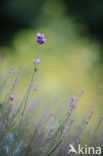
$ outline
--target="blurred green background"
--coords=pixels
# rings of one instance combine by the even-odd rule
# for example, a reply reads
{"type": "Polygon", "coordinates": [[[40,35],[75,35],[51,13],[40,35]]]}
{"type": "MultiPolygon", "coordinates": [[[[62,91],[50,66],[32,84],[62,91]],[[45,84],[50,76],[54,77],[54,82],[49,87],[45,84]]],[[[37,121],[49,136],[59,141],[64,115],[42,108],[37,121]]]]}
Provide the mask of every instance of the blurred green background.
{"type": "Polygon", "coordinates": [[[58,106],[62,103],[62,107],[69,104],[69,98],[72,96],[78,96],[83,88],[85,92],[79,103],[76,111],[76,115],[80,117],[87,113],[92,109],[95,111],[95,118],[99,118],[102,113],[103,103],[103,82],[103,64],[102,54],[103,46],[102,48],[103,34],[103,1],[93,0],[89,0],[85,1],[79,0],[78,1],[74,0],[67,1],[67,0],[25,0],[2,0],[0,3],[0,46],[1,66],[0,71],[4,74],[8,71],[8,67],[12,66],[15,67],[19,67],[19,65],[27,66],[27,68],[23,75],[22,79],[20,82],[20,86],[17,90],[17,97],[21,98],[27,87],[29,79],[30,80],[33,67],[32,61],[36,59],[37,53],[38,44],[34,41],[37,32],[44,33],[47,40],[45,44],[40,46],[40,61],[39,70],[40,76],[36,83],[39,83],[39,88],[35,95],[36,98],[40,98],[41,102],[41,107],[50,101],[54,103],[56,97],[59,98],[58,102],[58,106]]]}

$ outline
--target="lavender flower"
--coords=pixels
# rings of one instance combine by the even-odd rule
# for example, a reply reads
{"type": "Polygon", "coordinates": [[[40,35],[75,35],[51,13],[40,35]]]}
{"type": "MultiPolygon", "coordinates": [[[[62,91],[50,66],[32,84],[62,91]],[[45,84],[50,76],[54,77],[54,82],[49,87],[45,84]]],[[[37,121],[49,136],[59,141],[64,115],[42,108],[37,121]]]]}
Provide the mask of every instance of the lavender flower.
{"type": "Polygon", "coordinates": [[[38,59],[37,57],[36,64],[39,65],[40,61],[39,57],[38,59]]]}
{"type": "Polygon", "coordinates": [[[70,100],[70,102],[69,107],[73,109],[75,109],[76,105],[78,102],[78,98],[71,97],[70,100]]]}
{"type": "Polygon", "coordinates": [[[36,61],[34,59],[33,63],[36,65],[39,65],[40,63],[40,59],[38,57],[36,61]]]}
{"type": "Polygon", "coordinates": [[[42,44],[46,42],[46,38],[45,40],[44,36],[45,38],[44,34],[38,33],[37,34],[37,38],[36,36],[35,41],[39,43],[40,44],[42,44]]]}

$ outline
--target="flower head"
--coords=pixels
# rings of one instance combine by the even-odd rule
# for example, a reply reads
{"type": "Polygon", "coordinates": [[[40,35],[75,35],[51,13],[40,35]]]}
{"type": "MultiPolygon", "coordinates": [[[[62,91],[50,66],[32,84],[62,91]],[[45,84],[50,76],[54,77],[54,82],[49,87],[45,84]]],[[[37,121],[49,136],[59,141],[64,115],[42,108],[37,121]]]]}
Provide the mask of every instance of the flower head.
{"type": "Polygon", "coordinates": [[[46,42],[46,40],[44,34],[38,33],[37,34],[37,38],[36,36],[35,41],[39,43],[40,44],[42,44],[46,42]]]}

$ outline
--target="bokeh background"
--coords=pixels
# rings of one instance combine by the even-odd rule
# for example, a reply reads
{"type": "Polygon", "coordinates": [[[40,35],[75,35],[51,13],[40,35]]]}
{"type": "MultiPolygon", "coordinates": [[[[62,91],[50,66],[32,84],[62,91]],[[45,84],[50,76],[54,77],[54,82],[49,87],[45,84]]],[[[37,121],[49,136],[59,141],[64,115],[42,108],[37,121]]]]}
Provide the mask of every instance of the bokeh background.
{"type": "Polygon", "coordinates": [[[86,90],[85,91],[83,97],[81,98],[76,110],[76,115],[78,118],[86,114],[93,109],[95,112],[95,119],[99,119],[103,111],[103,71],[103,4],[103,0],[85,0],[87,1],[79,0],[23,0],[1,0],[0,3],[0,71],[5,75],[9,69],[10,65],[15,68],[20,66],[18,65],[27,66],[26,70],[22,76],[17,92],[14,96],[15,99],[22,98],[23,93],[24,94],[29,82],[33,68],[32,60],[36,59],[38,44],[34,40],[37,32],[44,33],[47,40],[45,44],[40,47],[40,62],[38,74],[39,79],[35,81],[39,86],[38,90],[35,94],[35,98],[40,98],[41,102],[41,106],[40,108],[49,102],[54,103],[56,98],[58,99],[57,108],[60,106],[64,107],[69,104],[69,99],[72,95],[73,97],[78,96],[82,89],[86,90]]]}

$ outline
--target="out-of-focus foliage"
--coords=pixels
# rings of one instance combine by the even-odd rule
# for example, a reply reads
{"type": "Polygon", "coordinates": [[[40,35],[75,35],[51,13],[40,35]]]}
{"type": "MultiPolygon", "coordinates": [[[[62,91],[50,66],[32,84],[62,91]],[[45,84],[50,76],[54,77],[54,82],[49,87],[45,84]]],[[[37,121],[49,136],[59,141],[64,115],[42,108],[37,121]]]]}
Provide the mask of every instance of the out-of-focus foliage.
{"type": "MultiPolygon", "coordinates": [[[[42,15],[43,11],[42,9],[45,4],[45,2],[48,7],[48,9],[46,6],[46,11],[50,14],[52,10],[56,16],[58,14],[60,15],[61,13],[59,9],[60,6],[60,4],[63,11],[67,17],[69,14],[72,18],[74,20],[83,25],[87,24],[89,28],[91,33],[95,39],[101,38],[103,41],[103,15],[102,17],[103,11],[103,1],[101,0],[88,0],[84,1],[80,0],[55,0],[25,0],[19,1],[21,0],[15,1],[17,0],[1,0],[0,3],[0,45],[5,45],[10,44],[12,39],[15,34],[15,32],[19,30],[24,28],[28,28],[32,27],[32,23],[37,23],[39,17],[42,15]]],[[[81,31],[80,29],[80,33],[84,35],[87,35],[85,31],[81,31]]]]}
{"type": "Polygon", "coordinates": [[[80,0],[76,1],[77,0],[63,0],[67,3],[67,7],[66,11],[71,15],[72,15],[75,20],[81,23],[85,23],[89,27],[90,31],[91,32],[94,37],[95,35],[95,39],[101,38],[103,42],[103,1],[101,0],[97,1],[99,0],[88,0],[84,1],[80,0]]]}
{"type": "Polygon", "coordinates": [[[32,27],[32,23],[37,21],[39,14],[40,16],[42,6],[45,1],[37,0],[21,0],[23,1],[17,0],[19,1],[13,0],[1,0],[0,3],[0,45],[6,45],[10,44],[14,37],[16,32],[21,29],[25,28],[29,28],[32,27]]]}
{"type": "MultiPolygon", "coordinates": [[[[57,98],[52,104],[48,103],[44,109],[42,103],[33,96],[36,90],[34,90],[34,83],[37,81],[34,81],[34,77],[37,72],[37,65],[35,64],[31,79],[26,91],[25,95],[22,96],[22,100],[18,99],[18,101],[15,100],[16,95],[14,91],[16,91],[18,82],[22,73],[21,65],[18,69],[14,71],[12,67],[5,78],[1,75],[0,80],[0,143],[1,141],[0,148],[0,156],[10,156],[8,155],[15,156],[45,156],[43,155],[50,156],[54,155],[56,156],[67,155],[69,149],[67,145],[73,144],[76,150],[79,143],[82,147],[85,144],[89,146],[94,147],[99,146],[100,149],[98,154],[101,154],[101,150],[103,146],[103,132],[102,127],[103,117],[98,120],[94,115],[94,111],[89,111],[83,120],[79,120],[78,123],[76,118],[74,118],[74,112],[78,104],[84,93],[83,89],[77,97],[71,97],[70,99],[66,98],[67,102],[62,103],[62,108],[59,104],[59,108],[57,105],[57,98]],[[93,121],[95,121],[95,126],[93,126],[93,121]],[[92,127],[89,126],[92,122],[92,127]],[[58,107],[57,111],[54,110],[58,107]]],[[[95,154],[94,149],[91,153],[95,154]]]]}

